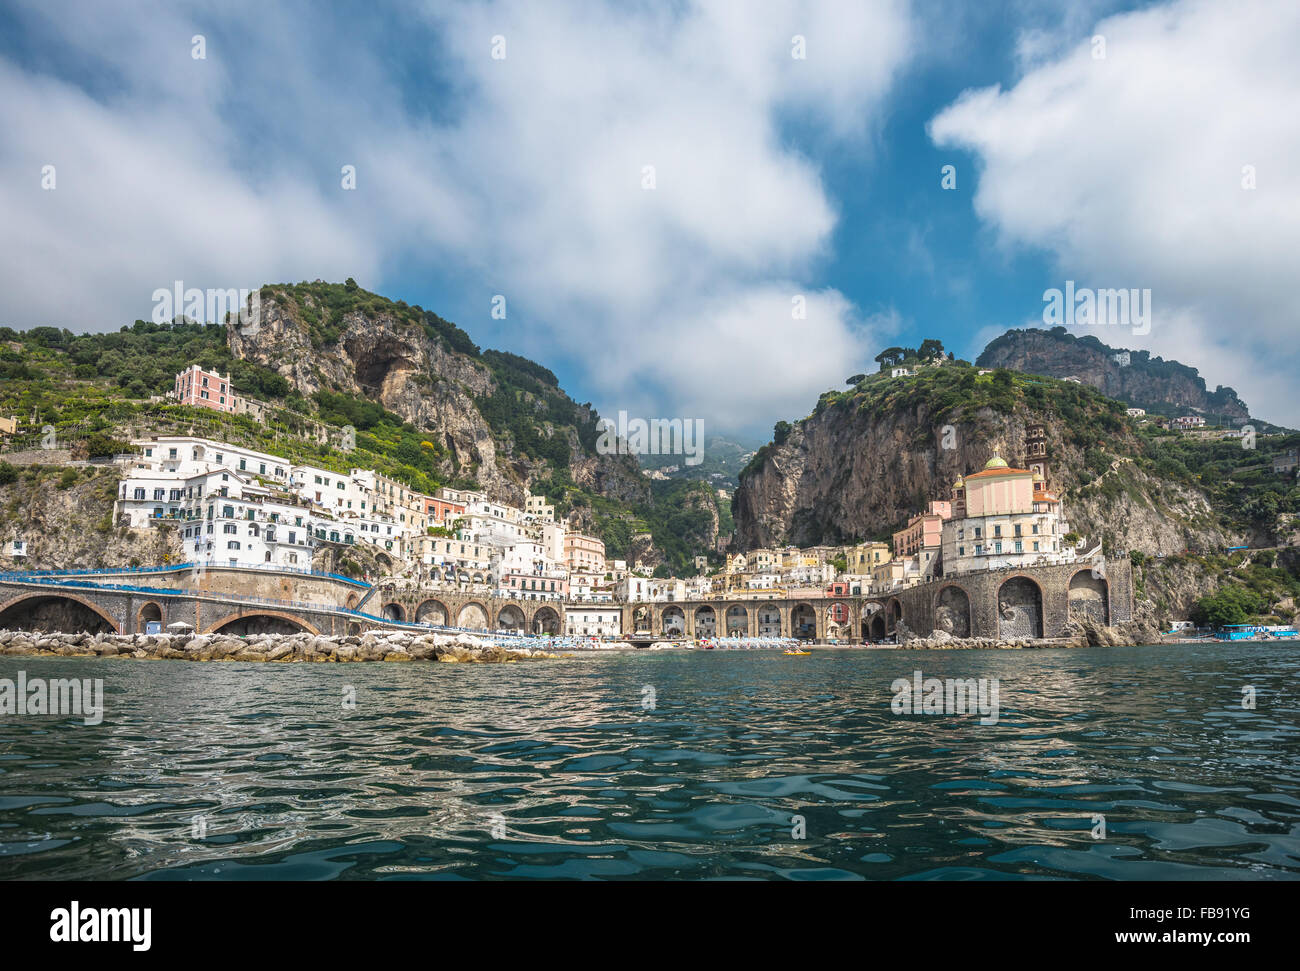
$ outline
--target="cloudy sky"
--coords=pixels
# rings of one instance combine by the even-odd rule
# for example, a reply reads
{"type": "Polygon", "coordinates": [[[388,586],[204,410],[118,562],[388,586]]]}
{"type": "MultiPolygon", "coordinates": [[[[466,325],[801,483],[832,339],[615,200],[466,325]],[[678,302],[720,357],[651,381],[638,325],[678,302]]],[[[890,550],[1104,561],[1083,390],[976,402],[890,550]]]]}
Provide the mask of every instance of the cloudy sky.
{"type": "Polygon", "coordinates": [[[9,0],[0,11],[0,324],[105,331],[151,315],[157,287],[255,287],[264,282],[346,279],[456,320],[482,345],[514,350],[552,367],[570,393],[609,414],[704,418],[707,431],[767,436],[774,421],[807,415],[820,392],[867,368],[882,347],[936,337],[968,359],[1008,326],[1040,326],[1047,287],[1150,288],[1154,315],[1147,335],[1116,325],[1072,329],[1197,365],[1210,383],[1234,385],[1259,416],[1300,427],[1295,377],[1300,360],[1300,307],[1291,295],[1300,267],[1300,5],[1291,0],[1150,3],[954,2],[535,2],[322,4],[253,2],[112,4],[9,0]],[[492,319],[494,296],[505,296],[506,319],[492,319]],[[355,166],[355,189],[342,187],[346,165],[355,166]]]}

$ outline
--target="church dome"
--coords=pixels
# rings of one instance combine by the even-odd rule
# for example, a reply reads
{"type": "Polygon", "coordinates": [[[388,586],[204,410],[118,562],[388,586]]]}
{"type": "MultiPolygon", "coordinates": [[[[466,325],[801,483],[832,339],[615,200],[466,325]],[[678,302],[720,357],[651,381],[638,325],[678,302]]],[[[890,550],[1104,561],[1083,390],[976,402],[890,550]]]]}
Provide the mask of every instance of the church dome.
{"type": "Polygon", "coordinates": [[[1008,468],[1008,463],[997,455],[994,455],[985,465],[985,470],[1003,469],[1008,468]]]}
{"type": "Polygon", "coordinates": [[[964,476],[959,475],[953,485],[953,489],[959,489],[964,488],[964,476]]]}

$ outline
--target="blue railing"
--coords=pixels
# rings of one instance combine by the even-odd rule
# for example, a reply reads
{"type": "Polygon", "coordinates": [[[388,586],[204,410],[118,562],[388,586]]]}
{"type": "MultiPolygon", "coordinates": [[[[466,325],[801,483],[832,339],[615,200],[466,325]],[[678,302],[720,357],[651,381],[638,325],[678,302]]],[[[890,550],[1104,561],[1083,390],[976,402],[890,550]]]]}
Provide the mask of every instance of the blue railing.
{"type": "Polygon", "coordinates": [[[9,571],[0,575],[5,577],[78,576],[92,575],[147,574],[173,572],[195,569],[251,569],[274,573],[289,573],[334,579],[367,589],[373,586],[368,582],[336,573],[284,566],[260,564],[243,564],[235,565],[192,561],[171,565],[141,567],[83,568],[60,570],[9,571]]]}
{"type": "Polygon", "coordinates": [[[173,597],[192,597],[223,601],[233,601],[259,606],[286,607],[320,613],[330,613],[418,631],[446,633],[463,633],[494,642],[518,643],[538,636],[529,634],[511,635],[498,634],[482,629],[442,626],[395,620],[338,605],[255,597],[237,594],[218,594],[201,591],[151,587],[132,584],[109,584],[65,578],[58,575],[9,573],[0,573],[0,581],[15,582],[54,587],[137,593],[150,596],[173,597]]]}

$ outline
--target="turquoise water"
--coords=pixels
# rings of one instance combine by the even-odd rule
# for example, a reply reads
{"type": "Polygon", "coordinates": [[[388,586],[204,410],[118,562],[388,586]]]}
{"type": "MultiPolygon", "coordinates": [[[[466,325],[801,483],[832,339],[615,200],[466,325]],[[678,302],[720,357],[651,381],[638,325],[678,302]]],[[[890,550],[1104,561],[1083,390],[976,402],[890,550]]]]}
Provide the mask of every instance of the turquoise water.
{"type": "Polygon", "coordinates": [[[1300,873],[1300,646],[1201,645],[1088,650],[927,652],[822,650],[801,659],[760,652],[646,653],[584,656],[559,662],[480,666],[431,664],[275,665],[0,657],[0,676],[104,678],[107,712],[97,727],[66,717],[0,717],[0,877],[121,879],[632,878],[886,879],[913,878],[1295,879],[1300,873]],[[1001,710],[996,726],[960,715],[894,715],[890,684],[918,669],[928,678],[998,678],[1001,710]],[[1255,711],[1240,707],[1247,684],[1258,693],[1255,711]],[[1095,813],[1105,816],[1105,838],[1093,838],[1095,813]],[[348,685],[356,690],[355,709],[342,704],[348,685]],[[803,838],[793,838],[794,816],[803,816],[803,838]]]}

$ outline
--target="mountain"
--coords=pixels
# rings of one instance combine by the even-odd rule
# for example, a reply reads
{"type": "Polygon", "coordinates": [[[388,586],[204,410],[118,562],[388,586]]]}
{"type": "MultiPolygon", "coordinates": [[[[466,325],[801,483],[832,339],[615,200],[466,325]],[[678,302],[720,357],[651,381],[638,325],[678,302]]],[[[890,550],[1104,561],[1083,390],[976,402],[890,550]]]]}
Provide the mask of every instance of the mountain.
{"type": "Polygon", "coordinates": [[[644,455],[639,457],[641,466],[647,470],[662,470],[669,479],[700,480],[705,481],[715,488],[734,489],[738,483],[738,475],[757,450],[758,444],[746,444],[715,435],[706,440],[699,465],[687,465],[679,455],[644,455]]]}
{"type": "Polygon", "coordinates": [[[21,416],[24,433],[13,447],[38,446],[45,425],[76,454],[109,454],[129,439],[166,432],[190,432],[223,439],[338,471],[372,467],[426,493],[445,485],[482,489],[495,500],[522,505],[525,490],[547,496],[571,527],[603,536],[610,557],[636,560],[643,566],[689,572],[692,556],[716,549],[720,517],[714,490],[702,482],[684,482],[671,492],[653,488],[633,456],[599,454],[596,410],[569,398],[546,367],[505,350],[481,350],[461,328],[431,312],[366,291],[349,282],[272,284],[260,288],[258,313],[245,322],[233,316],[222,324],[136,322],[117,331],[77,335],[56,327],[0,331],[0,414],[21,416]],[[266,402],[262,419],[181,407],[166,400],[176,373],[194,363],[229,374],[237,394],[266,402]],[[342,450],[340,430],[350,425],[355,433],[351,449],[342,450]]]}
{"type": "Polygon", "coordinates": [[[1198,413],[1211,424],[1239,425],[1251,420],[1247,406],[1231,387],[1219,386],[1211,393],[1196,368],[1151,356],[1149,352],[1112,347],[1089,335],[1077,337],[1061,326],[1050,329],[1012,329],[990,342],[976,360],[978,367],[1001,368],[1061,379],[1072,377],[1129,406],[1142,408],[1153,414],[1168,416],[1198,413]]]}

